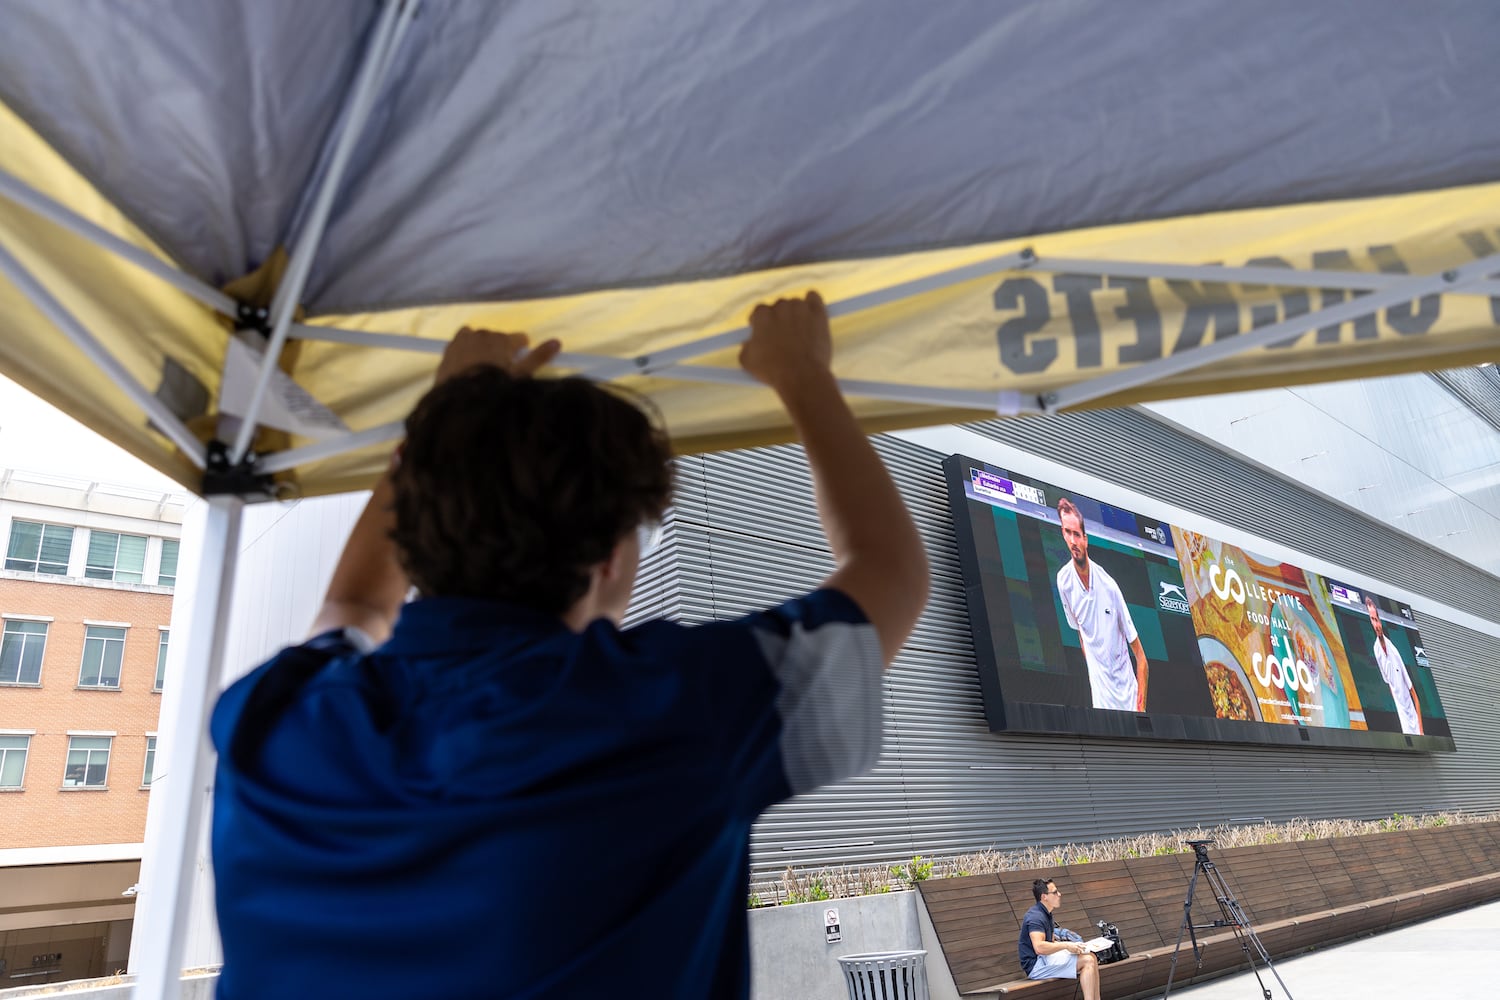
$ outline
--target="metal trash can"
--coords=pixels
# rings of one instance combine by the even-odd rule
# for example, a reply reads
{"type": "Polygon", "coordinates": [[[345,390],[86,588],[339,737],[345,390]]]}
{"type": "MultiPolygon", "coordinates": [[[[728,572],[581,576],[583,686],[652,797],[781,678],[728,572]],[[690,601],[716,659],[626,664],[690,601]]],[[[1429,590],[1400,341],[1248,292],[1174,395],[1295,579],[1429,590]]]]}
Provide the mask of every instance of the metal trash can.
{"type": "Polygon", "coordinates": [[[925,950],[912,951],[857,954],[837,957],[845,978],[849,1000],[930,1000],[925,970],[925,950]]]}

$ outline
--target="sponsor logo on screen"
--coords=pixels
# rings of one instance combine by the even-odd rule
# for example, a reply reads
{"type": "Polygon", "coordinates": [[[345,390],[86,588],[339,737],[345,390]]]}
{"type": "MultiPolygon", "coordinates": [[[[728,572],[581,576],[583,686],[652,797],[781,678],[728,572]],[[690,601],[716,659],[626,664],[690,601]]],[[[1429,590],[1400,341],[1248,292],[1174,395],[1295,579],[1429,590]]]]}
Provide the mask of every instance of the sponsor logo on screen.
{"type": "Polygon", "coordinates": [[[1187,615],[1191,615],[1191,607],[1183,587],[1163,580],[1159,585],[1158,606],[1161,610],[1187,615]]]}

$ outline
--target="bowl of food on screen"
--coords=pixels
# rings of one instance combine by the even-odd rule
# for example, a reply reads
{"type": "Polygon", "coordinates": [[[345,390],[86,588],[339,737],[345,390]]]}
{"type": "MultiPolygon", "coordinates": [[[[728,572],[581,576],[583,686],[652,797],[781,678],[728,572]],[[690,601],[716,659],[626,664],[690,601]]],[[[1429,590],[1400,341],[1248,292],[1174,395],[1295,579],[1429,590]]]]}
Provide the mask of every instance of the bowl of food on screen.
{"type": "Polygon", "coordinates": [[[1198,639],[1212,704],[1217,718],[1240,721],[1262,721],[1253,688],[1243,668],[1227,645],[1212,637],[1206,636],[1198,639]]]}

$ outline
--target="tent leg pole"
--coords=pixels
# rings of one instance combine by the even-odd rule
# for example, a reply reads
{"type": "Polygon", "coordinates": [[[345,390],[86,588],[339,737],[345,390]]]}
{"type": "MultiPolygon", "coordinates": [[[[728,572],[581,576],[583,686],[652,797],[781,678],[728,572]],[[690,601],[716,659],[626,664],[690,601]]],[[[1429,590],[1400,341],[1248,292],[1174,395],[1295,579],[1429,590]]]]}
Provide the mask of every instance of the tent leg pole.
{"type": "Polygon", "coordinates": [[[184,608],[180,591],[174,608],[172,638],[183,637],[169,644],[169,664],[160,722],[161,744],[148,812],[145,846],[128,970],[136,976],[135,996],[141,1000],[178,1000],[188,920],[200,864],[200,846],[212,788],[212,752],[207,736],[207,719],[219,692],[244,504],[237,496],[209,497],[184,538],[189,545],[196,533],[198,552],[190,599],[184,608]]]}

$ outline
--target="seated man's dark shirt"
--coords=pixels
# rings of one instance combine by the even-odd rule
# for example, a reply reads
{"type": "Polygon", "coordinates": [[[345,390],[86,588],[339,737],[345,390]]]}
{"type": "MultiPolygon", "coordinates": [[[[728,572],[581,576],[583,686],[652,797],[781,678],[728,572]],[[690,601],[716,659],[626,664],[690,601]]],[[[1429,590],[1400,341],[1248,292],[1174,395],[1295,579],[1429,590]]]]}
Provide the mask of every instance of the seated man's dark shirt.
{"type": "Polygon", "coordinates": [[[1030,936],[1032,931],[1043,931],[1045,941],[1053,941],[1054,931],[1054,923],[1053,916],[1042,903],[1038,902],[1025,913],[1022,921],[1018,946],[1021,966],[1025,974],[1029,977],[1038,959],[1030,936]]]}

